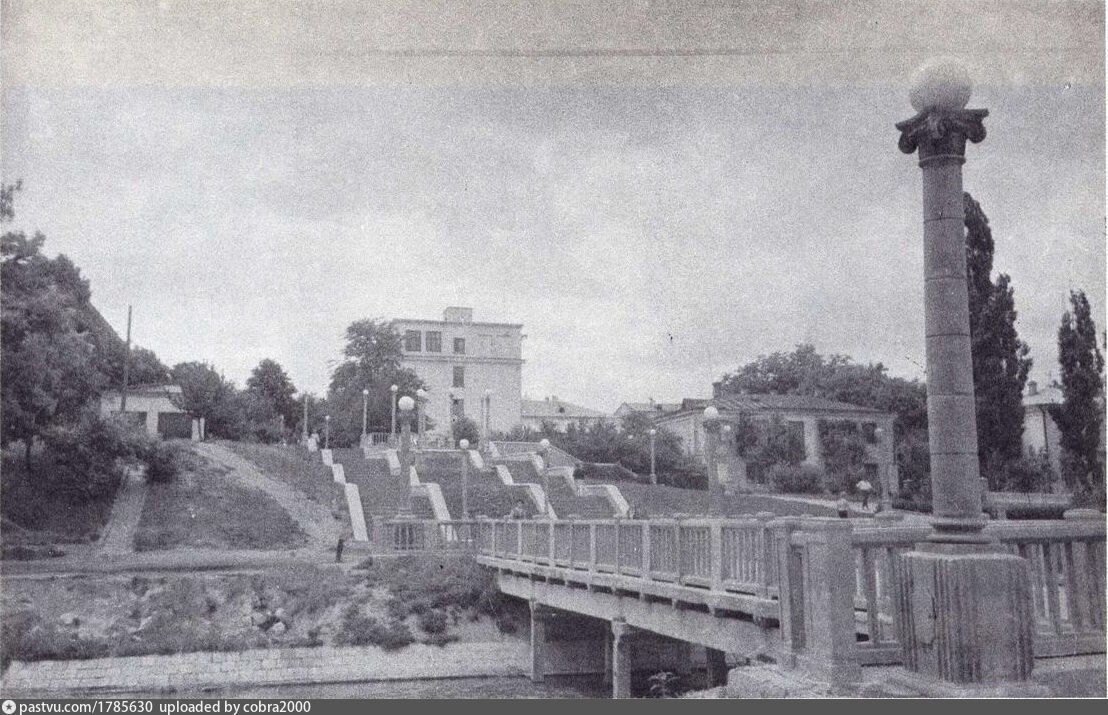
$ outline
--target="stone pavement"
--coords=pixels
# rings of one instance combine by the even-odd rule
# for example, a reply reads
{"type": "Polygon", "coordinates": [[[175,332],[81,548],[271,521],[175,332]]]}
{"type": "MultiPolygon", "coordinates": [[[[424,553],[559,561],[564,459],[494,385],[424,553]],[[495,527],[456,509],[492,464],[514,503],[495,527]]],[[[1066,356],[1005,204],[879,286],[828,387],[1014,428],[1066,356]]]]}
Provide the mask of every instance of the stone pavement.
{"type": "Polygon", "coordinates": [[[508,639],[501,642],[455,643],[441,647],[417,644],[390,653],[376,647],[331,647],[255,650],[219,653],[208,652],[70,661],[12,662],[0,685],[3,697],[30,697],[34,695],[119,692],[138,693],[167,693],[183,689],[192,690],[241,686],[280,685],[471,677],[516,676],[525,674],[530,660],[528,642],[508,639]]]}

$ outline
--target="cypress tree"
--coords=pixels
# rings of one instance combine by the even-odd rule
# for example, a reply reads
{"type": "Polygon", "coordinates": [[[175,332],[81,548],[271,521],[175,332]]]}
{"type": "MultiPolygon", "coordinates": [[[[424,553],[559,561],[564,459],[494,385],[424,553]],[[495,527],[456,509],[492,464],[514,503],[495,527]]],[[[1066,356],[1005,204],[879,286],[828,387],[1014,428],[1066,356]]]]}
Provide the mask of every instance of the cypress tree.
{"type": "Polygon", "coordinates": [[[1098,453],[1103,444],[1101,433],[1104,405],[1102,397],[1104,360],[1096,342],[1096,327],[1091,315],[1088,299],[1083,291],[1071,291],[1069,298],[1072,310],[1064,312],[1058,334],[1059,361],[1061,368],[1062,405],[1052,406],[1051,413],[1061,433],[1060,441],[1064,452],[1064,475],[1076,491],[1081,502],[1089,502],[1098,485],[1103,486],[1103,467],[1098,453]]]}
{"type": "Polygon", "coordinates": [[[1023,410],[1022,395],[1032,363],[1027,344],[1019,339],[1015,324],[1017,316],[1010,276],[1000,273],[994,282],[992,278],[994,243],[987,216],[968,192],[964,196],[970,325],[980,468],[994,489],[999,488],[1003,464],[1022,457],[1023,410]]]}

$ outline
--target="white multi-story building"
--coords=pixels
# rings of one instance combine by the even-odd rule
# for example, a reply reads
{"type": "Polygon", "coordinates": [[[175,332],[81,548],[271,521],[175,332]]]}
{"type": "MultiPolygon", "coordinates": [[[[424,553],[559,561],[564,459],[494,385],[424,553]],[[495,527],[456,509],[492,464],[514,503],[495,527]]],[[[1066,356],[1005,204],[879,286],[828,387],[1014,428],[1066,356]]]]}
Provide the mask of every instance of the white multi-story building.
{"type": "Polygon", "coordinates": [[[396,319],[391,322],[401,336],[403,352],[402,366],[415,372],[425,383],[428,393],[426,409],[436,432],[449,433],[452,417],[466,415],[481,427],[486,416],[483,402],[487,397],[488,413],[487,428],[491,431],[506,431],[521,423],[522,359],[522,324],[474,322],[472,307],[447,307],[441,320],[396,319]]]}

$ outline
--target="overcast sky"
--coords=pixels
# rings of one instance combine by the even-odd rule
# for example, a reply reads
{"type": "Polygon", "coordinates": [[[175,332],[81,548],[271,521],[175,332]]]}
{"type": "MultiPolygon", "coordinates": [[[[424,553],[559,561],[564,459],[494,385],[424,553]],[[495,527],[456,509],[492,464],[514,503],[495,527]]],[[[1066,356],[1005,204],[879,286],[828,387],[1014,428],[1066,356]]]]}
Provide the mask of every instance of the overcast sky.
{"type": "Polygon", "coordinates": [[[980,79],[970,106],[989,108],[988,139],[966,151],[965,184],[992,220],[998,269],[1013,276],[1021,336],[1031,344],[1035,377],[1057,376],[1055,334],[1069,288],[1085,288],[1100,319],[1105,306],[1103,5],[1094,3],[963,3],[941,16],[906,3],[617,3],[607,16],[558,2],[528,17],[517,3],[388,3],[375,7],[239,3],[130,3],[127,14],[104,17],[90,2],[4,2],[3,179],[23,178],[15,227],[45,232],[47,251],[69,254],[92,282],[93,302],[122,334],[128,303],[135,307],[134,339],[168,362],[210,361],[240,385],[262,357],[280,361],[299,388],[323,392],[346,325],[363,317],[437,318],[445,305],[472,305],[477,320],[524,323],[524,390],[610,411],[623,401],[704,396],[721,373],[760,355],[810,341],[822,352],[885,363],[894,374],[923,378],[921,178],[915,159],[897,152],[894,122],[910,117],[906,78],[923,57],[960,53],[980,79]]]}

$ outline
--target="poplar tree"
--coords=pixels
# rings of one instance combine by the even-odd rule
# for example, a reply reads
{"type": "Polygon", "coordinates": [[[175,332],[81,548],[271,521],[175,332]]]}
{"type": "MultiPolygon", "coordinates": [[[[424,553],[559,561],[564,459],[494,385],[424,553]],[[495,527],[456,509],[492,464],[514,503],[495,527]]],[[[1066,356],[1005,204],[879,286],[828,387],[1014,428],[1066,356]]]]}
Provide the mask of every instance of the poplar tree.
{"type": "Polygon", "coordinates": [[[1017,316],[1010,276],[998,273],[994,282],[992,276],[995,245],[987,216],[969,193],[964,193],[969,310],[979,456],[981,472],[989,479],[991,488],[999,488],[1004,464],[1022,457],[1023,412],[1022,395],[1032,363],[1027,344],[1019,338],[1015,325],[1017,316]]]}

